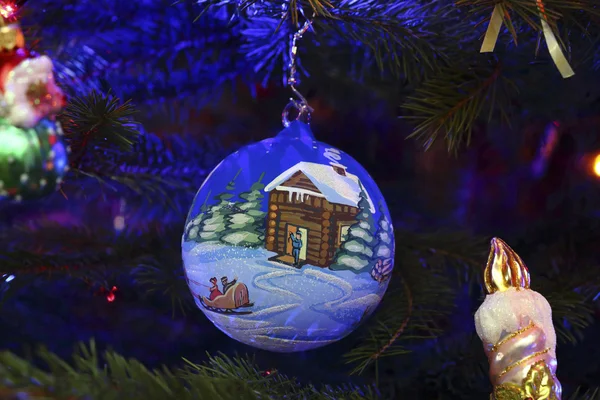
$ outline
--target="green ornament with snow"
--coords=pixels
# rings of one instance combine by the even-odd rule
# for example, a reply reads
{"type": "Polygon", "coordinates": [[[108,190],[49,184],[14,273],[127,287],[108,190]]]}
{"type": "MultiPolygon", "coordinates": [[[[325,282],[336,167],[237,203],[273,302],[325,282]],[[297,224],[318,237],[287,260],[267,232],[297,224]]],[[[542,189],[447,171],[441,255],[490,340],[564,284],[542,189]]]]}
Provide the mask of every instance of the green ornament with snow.
{"type": "Polygon", "coordinates": [[[349,334],[373,312],[386,291],[393,268],[394,234],[387,206],[376,184],[360,164],[345,153],[315,140],[308,125],[295,121],[274,138],[250,145],[229,156],[214,169],[198,191],[187,219],[182,242],[183,261],[188,283],[198,306],[217,327],[235,340],[263,349],[280,352],[304,351],[320,347],[341,339],[349,334]]]}
{"type": "Polygon", "coordinates": [[[0,119],[0,198],[16,201],[27,200],[35,200],[54,192],[59,186],[68,167],[67,160],[67,152],[62,140],[62,131],[58,123],[45,119],[41,120],[34,128],[23,128],[12,125],[6,119],[0,119]]]}

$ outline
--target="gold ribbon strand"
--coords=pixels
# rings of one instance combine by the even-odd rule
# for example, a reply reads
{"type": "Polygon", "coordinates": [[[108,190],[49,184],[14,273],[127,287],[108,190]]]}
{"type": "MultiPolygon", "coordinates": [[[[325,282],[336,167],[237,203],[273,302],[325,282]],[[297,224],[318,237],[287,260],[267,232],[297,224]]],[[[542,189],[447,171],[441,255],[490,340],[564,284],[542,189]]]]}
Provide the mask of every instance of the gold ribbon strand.
{"type": "Polygon", "coordinates": [[[540,14],[542,29],[550,55],[563,78],[569,78],[575,74],[570,65],[563,52],[557,39],[547,21],[547,17],[542,0],[535,0],[540,14]]]}
{"type": "MultiPolygon", "coordinates": [[[[547,21],[547,16],[545,10],[544,5],[542,0],[536,0],[536,4],[540,15],[542,30],[551,57],[560,73],[563,78],[569,78],[575,74],[560,46],[559,42],[547,21]]],[[[497,3],[494,7],[490,21],[482,45],[480,52],[483,53],[493,52],[498,39],[503,22],[503,14],[505,14],[505,10],[502,3],[497,3]]]]}
{"type": "Polygon", "coordinates": [[[493,52],[495,48],[503,22],[503,18],[504,8],[501,3],[497,3],[494,8],[492,14],[481,48],[480,53],[484,53],[493,52]]]}

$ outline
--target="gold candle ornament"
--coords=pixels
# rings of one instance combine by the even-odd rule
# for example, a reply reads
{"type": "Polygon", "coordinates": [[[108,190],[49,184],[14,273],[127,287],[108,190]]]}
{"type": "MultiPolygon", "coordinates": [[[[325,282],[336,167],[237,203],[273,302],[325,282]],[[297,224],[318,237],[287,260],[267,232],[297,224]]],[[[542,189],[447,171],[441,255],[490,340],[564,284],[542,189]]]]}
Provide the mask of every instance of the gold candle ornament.
{"type": "Polygon", "coordinates": [[[494,387],[491,400],[561,400],[562,388],[556,376],[557,363],[555,351],[556,345],[556,336],[552,320],[552,313],[550,305],[542,295],[530,289],[530,276],[527,268],[519,256],[502,239],[494,238],[491,242],[491,250],[484,273],[485,285],[488,295],[475,315],[476,330],[483,343],[490,365],[490,379],[494,387]]]}

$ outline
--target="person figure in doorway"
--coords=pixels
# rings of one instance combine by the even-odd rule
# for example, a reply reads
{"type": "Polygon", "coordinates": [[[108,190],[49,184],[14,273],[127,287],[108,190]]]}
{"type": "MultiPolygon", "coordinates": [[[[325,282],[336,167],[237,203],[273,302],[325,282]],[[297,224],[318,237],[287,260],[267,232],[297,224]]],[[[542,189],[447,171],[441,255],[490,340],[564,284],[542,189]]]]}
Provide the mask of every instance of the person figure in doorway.
{"type": "Polygon", "coordinates": [[[293,233],[290,233],[290,239],[292,242],[292,254],[294,258],[294,262],[293,266],[298,267],[299,265],[299,261],[300,251],[302,247],[303,243],[302,242],[302,235],[301,233],[298,229],[296,232],[295,238],[293,233]]]}
{"type": "Polygon", "coordinates": [[[210,295],[209,299],[212,301],[213,300],[217,297],[222,295],[223,294],[219,289],[217,283],[217,279],[216,277],[212,277],[210,280],[210,281],[212,285],[209,289],[210,291],[210,295]]]}
{"type": "Polygon", "coordinates": [[[230,282],[228,282],[228,278],[225,276],[221,278],[221,282],[223,286],[223,295],[226,294],[227,290],[229,290],[232,286],[236,284],[237,280],[237,277],[236,277],[230,282]]]}

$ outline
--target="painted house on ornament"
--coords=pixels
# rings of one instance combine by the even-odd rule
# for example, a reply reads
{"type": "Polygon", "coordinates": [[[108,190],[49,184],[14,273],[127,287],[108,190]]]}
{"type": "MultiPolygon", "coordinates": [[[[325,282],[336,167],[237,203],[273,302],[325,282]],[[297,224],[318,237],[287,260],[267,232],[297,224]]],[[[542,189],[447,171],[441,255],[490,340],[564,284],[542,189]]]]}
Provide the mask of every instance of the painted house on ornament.
{"type": "MultiPolygon", "coordinates": [[[[345,166],[338,164],[327,165],[307,162],[300,162],[282,173],[265,187],[265,192],[268,192],[268,211],[265,240],[267,250],[278,253],[272,260],[291,265],[294,261],[292,254],[292,245],[290,234],[302,233],[302,247],[300,251],[300,264],[310,264],[324,268],[332,264],[336,251],[344,241],[350,226],[354,224],[356,216],[359,211],[358,204],[360,197],[361,185],[357,176],[347,172],[345,166]]],[[[365,189],[371,212],[375,213],[375,207],[365,189]]]]}

